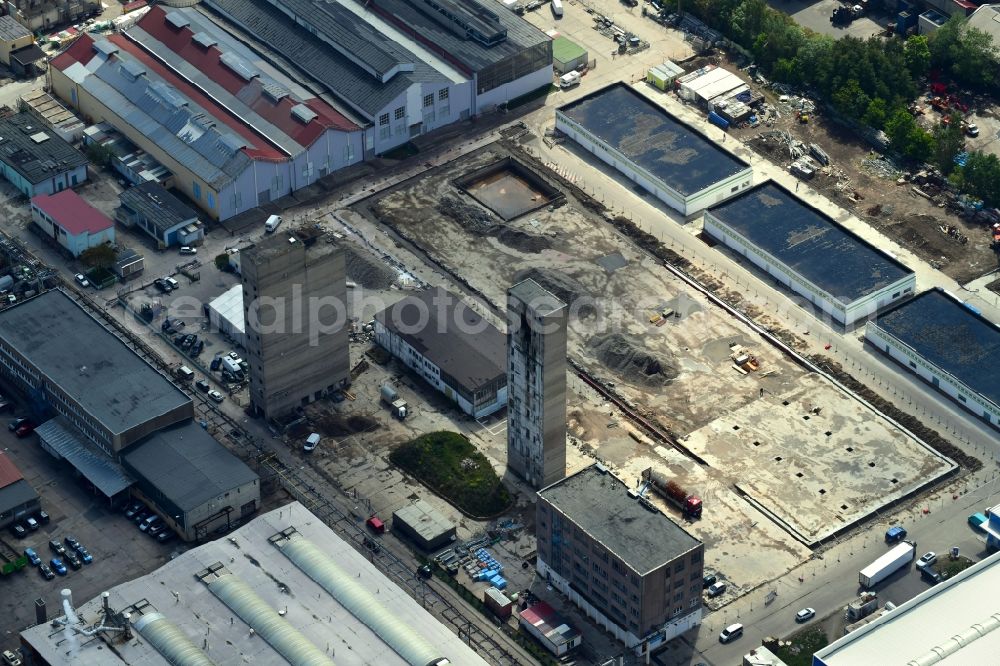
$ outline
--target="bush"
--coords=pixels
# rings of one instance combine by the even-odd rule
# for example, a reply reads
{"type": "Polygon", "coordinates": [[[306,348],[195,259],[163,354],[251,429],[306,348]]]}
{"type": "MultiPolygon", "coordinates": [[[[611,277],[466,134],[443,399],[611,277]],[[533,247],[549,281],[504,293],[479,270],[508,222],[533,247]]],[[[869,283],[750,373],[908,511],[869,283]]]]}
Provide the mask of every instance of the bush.
{"type": "Polygon", "coordinates": [[[487,459],[463,435],[453,432],[439,431],[423,435],[400,446],[390,454],[390,461],[419,479],[462,511],[474,517],[490,517],[505,511],[511,504],[510,494],[501,482],[487,459]]]}
{"type": "Polygon", "coordinates": [[[217,268],[221,271],[227,272],[231,270],[229,259],[229,255],[227,253],[223,253],[218,255],[214,258],[214,262],[217,268]]]}

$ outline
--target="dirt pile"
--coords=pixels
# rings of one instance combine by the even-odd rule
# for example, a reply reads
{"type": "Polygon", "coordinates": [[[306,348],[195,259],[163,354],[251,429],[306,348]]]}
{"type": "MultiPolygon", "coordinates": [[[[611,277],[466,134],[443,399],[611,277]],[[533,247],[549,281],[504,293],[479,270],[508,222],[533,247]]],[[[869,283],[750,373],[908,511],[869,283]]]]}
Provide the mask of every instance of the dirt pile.
{"type": "Polygon", "coordinates": [[[375,258],[368,255],[363,251],[346,244],[346,250],[345,257],[347,278],[368,289],[377,289],[382,290],[390,288],[397,278],[395,272],[378,262],[375,258]]]}
{"type": "Polygon", "coordinates": [[[496,235],[497,239],[505,245],[519,251],[527,253],[537,253],[550,248],[552,244],[548,237],[537,235],[514,229],[506,228],[502,228],[496,235]]]}
{"type": "Polygon", "coordinates": [[[621,373],[628,379],[651,384],[667,384],[679,374],[673,364],[673,359],[665,355],[650,353],[638,340],[620,333],[613,333],[608,335],[596,337],[587,344],[606,367],[621,373]]]}
{"type": "Polygon", "coordinates": [[[491,212],[451,196],[443,196],[439,201],[436,207],[438,212],[452,219],[471,233],[482,235],[496,235],[499,229],[496,219],[491,212]]]}
{"type": "Polygon", "coordinates": [[[354,415],[346,417],[335,413],[325,412],[314,420],[315,426],[322,435],[333,437],[339,437],[376,430],[380,427],[380,423],[374,418],[362,415],[354,415]]]}

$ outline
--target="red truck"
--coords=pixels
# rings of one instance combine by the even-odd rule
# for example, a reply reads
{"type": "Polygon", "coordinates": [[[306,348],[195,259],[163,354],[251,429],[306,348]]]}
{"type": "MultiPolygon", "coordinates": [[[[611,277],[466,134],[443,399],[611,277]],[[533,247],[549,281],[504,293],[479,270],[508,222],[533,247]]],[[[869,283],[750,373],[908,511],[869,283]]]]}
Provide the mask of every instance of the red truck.
{"type": "Polygon", "coordinates": [[[679,484],[675,481],[667,479],[664,475],[649,468],[643,471],[642,476],[658,494],[679,508],[687,518],[698,519],[702,516],[702,501],[700,497],[689,493],[679,484]]]}

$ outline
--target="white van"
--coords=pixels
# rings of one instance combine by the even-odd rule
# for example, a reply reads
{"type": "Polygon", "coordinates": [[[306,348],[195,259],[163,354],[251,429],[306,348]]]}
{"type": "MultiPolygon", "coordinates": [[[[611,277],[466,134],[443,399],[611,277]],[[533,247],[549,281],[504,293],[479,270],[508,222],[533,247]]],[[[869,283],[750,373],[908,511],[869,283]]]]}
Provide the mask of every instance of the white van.
{"type": "Polygon", "coordinates": [[[570,88],[581,83],[581,77],[580,73],[576,71],[572,71],[561,76],[559,82],[560,88],[565,89],[570,88]]]}
{"type": "Polygon", "coordinates": [[[176,371],[178,378],[185,381],[191,381],[194,377],[194,373],[191,369],[186,366],[182,365],[176,371]]]}
{"type": "Polygon", "coordinates": [[[320,441],[321,437],[318,433],[311,433],[307,438],[304,445],[304,451],[309,452],[315,450],[318,445],[320,441]]]}
{"type": "Polygon", "coordinates": [[[268,217],[265,223],[265,233],[273,233],[278,227],[282,223],[282,218],[277,215],[272,215],[268,217]]]}
{"type": "Polygon", "coordinates": [[[561,18],[563,15],[563,9],[562,0],[551,0],[551,8],[553,15],[557,18],[561,18]]]}

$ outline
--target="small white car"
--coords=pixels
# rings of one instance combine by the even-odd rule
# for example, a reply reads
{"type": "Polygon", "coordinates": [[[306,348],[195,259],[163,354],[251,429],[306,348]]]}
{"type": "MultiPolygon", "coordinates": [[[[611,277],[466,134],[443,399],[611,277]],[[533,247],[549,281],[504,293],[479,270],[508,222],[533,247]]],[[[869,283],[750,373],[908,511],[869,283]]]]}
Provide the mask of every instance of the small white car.
{"type": "Polygon", "coordinates": [[[174,278],[168,276],[163,278],[163,281],[169,285],[172,290],[176,290],[179,289],[180,285],[174,278]]]}
{"type": "Polygon", "coordinates": [[[719,581],[714,583],[708,587],[707,592],[708,596],[713,598],[722,595],[726,591],[727,587],[725,582],[719,581]]]}
{"type": "Polygon", "coordinates": [[[90,286],[89,280],[82,274],[76,274],[74,279],[81,287],[86,288],[90,286]]]}
{"type": "Polygon", "coordinates": [[[223,403],[224,397],[219,391],[213,389],[213,390],[208,391],[207,396],[212,400],[217,403],[223,403]]]}
{"type": "Polygon", "coordinates": [[[182,255],[194,255],[197,253],[197,249],[193,247],[189,246],[181,246],[179,249],[179,253],[182,255]]]}
{"type": "Polygon", "coordinates": [[[723,643],[728,643],[739,638],[743,633],[744,628],[742,624],[737,623],[728,626],[720,633],[719,640],[723,643]]]}
{"type": "Polygon", "coordinates": [[[979,136],[980,131],[978,127],[975,123],[969,123],[966,127],[966,134],[970,137],[975,137],[979,136]]]}
{"type": "Polygon", "coordinates": [[[811,619],[815,616],[815,609],[811,608],[804,608],[796,613],[795,619],[797,623],[802,623],[807,621],[811,619]]]}
{"type": "Polygon", "coordinates": [[[925,554],[917,561],[916,566],[919,568],[923,568],[932,565],[936,562],[937,558],[937,554],[933,552],[929,552],[925,554]]]}

